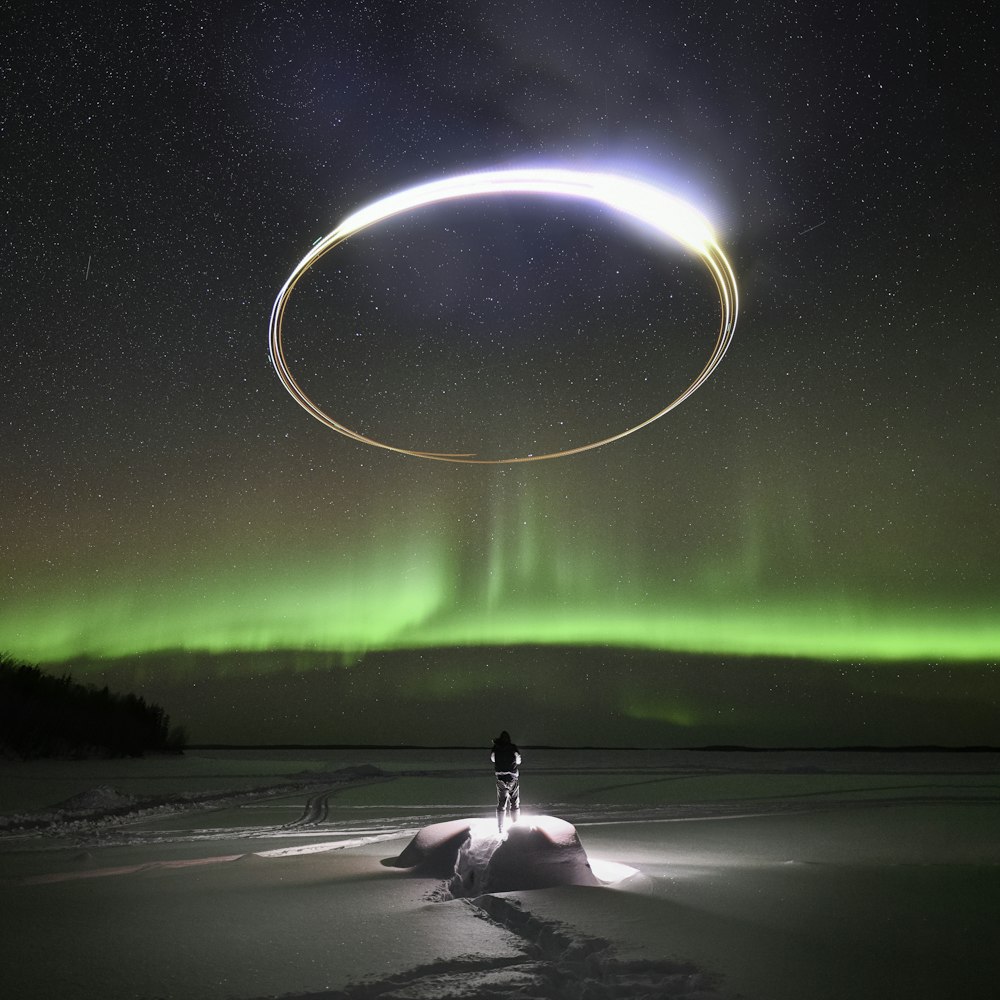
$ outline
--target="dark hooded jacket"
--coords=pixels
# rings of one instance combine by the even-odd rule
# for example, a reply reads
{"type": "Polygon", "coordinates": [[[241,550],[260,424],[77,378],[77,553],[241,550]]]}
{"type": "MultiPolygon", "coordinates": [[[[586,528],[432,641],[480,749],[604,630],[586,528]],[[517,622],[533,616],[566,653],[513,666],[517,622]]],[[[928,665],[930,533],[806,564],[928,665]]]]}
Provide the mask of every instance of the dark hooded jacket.
{"type": "Polygon", "coordinates": [[[493,750],[491,757],[497,773],[504,773],[517,774],[520,761],[520,754],[516,745],[512,743],[508,731],[503,731],[493,742],[493,750]]]}

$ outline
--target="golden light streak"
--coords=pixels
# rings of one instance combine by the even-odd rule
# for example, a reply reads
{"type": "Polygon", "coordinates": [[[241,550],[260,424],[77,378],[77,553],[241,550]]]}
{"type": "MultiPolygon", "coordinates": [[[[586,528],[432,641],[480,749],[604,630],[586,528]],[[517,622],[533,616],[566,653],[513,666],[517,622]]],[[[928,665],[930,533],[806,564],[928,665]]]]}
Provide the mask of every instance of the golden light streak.
{"type": "Polygon", "coordinates": [[[289,276],[275,300],[270,319],[269,338],[271,360],[285,388],[305,411],[328,427],[361,443],[424,459],[473,464],[507,464],[536,461],[576,454],[614,442],[644,427],[678,406],[706,381],[724,357],[733,337],[738,314],[738,292],[733,271],[708,221],[691,206],[670,193],[640,181],[616,175],[551,168],[528,168],[466,174],[413,187],[379,200],[346,217],[332,233],[317,241],[289,276]],[[441,201],[483,196],[521,194],[575,198],[595,202],[638,221],[700,258],[711,274],[719,294],[721,317],[718,335],[708,361],[688,387],[659,411],[617,434],[579,446],[550,453],[494,459],[479,458],[473,453],[452,454],[403,448],[355,432],[334,419],[305,393],[290,371],[283,353],[282,323],[290,295],[303,276],[324,255],[351,236],[389,218],[441,201]]]}

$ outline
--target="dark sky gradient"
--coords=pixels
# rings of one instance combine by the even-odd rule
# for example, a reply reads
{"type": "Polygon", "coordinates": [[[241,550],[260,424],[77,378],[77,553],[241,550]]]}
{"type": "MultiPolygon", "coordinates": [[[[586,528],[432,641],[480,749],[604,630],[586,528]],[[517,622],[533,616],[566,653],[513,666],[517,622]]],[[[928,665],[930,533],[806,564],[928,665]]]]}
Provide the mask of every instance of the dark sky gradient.
{"type": "MultiPolygon", "coordinates": [[[[4,15],[5,308],[0,649],[78,678],[126,683],[156,698],[201,741],[470,742],[503,725],[524,742],[674,744],[705,742],[998,743],[1000,608],[993,179],[994,128],[983,30],[933,22],[908,5],[772,4],[291,4],[208,10],[193,4],[128,5],[120,12],[49,5],[4,15]],[[383,452],[340,437],[309,418],[284,391],[267,358],[267,321],[275,295],[297,261],[352,210],[402,187],[472,170],[525,164],[620,172],[673,190],[710,217],[735,268],[742,299],[735,343],[714,377],[679,409],[624,441],[574,458],[515,467],[452,467],[383,452]]],[[[719,318],[715,291],[703,268],[599,211],[559,200],[503,198],[423,209],[352,239],[317,264],[291,299],[285,332],[290,364],[317,401],[350,427],[407,447],[505,454],[562,448],[624,429],[665,405],[707,360],[719,318]]]]}

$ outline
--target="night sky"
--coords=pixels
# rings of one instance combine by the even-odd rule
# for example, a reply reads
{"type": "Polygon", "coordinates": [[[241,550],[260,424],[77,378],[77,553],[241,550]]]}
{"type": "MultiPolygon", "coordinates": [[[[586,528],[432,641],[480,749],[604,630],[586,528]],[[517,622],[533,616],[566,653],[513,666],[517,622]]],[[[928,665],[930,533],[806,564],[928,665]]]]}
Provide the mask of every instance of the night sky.
{"type": "MultiPolygon", "coordinates": [[[[3,16],[4,312],[1,651],[78,679],[129,687],[157,700],[201,742],[481,743],[505,727],[521,742],[668,746],[704,743],[1000,743],[1000,598],[996,366],[993,121],[984,30],[931,22],[911,5],[606,3],[436,3],[127,4],[121,10],[17,4],[3,16]],[[530,166],[598,170],[640,179],[680,195],[710,219],[738,277],[741,311],[733,346],[710,381],[676,410],[624,440],[578,456],[522,465],[454,466],[387,452],[339,436],[309,417],[285,391],[268,358],[267,325],[274,298],[297,262],[350,212],[399,189],[469,171],[530,166]]],[[[719,324],[719,297],[703,265],[601,209],[566,199],[513,196],[424,207],[352,238],[313,267],[290,300],[284,332],[289,363],[315,400],[354,430],[407,448],[501,456],[558,450],[619,432],[658,411],[689,383],[709,356],[719,324]]]]}

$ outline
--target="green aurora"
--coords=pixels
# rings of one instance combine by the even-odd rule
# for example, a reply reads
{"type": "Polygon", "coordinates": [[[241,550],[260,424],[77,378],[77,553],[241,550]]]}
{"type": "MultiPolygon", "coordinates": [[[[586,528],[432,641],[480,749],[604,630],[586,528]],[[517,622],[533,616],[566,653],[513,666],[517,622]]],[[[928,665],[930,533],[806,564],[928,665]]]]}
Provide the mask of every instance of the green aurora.
{"type": "Polygon", "coordinates": [[[811,546],[799,539],[795,567],[789,570],[789,524],[779,546],[774,517],[759,512],[708,551],[673,532],[628,532],[617,536],[603,525],[613,521],[597,502],[571,522],[566,499],[545,494],[542,477],[492,475],[487,518],[446,516],[425,494],[419,531],[406,519],[383,517],[360,533],[346,529],[323,540],[311,533],[312,551],[291,552],[293,528],[273,534],[263,556],[204,553],[199,566],[189,554],[172,579],[164,567],[112,566],[86,574],[86,585],[7,600],[0,615],[0,647],[15,656],[52,664],[78,657],[117,658],[170,650],[218,653],[297,649],[341,654],[347,660],[374,651],[491,646],[601,646],[666,652],[852,661],[988,661],[1000,657],[1000,622],[988,599],[968,597],[949,606],[904,584],[910,565],[891,590],[869,564],[868,578],[807,575],[811,546]],[[673,572],[663,572],[660,552],[668,546],[675,554],[673,572]]]}
{"type": "Polygon", "coordinates": [[[957,614],[918,608],[881,608],[844,601],[757,599],[748,594],[727,597],[724,608],[714,607],[706,596],[700,604],[688,593],[665,590],[659,595],[617,593],[610,600],[596,593],[572,605],[499,599],[489,608],[467,608],[452,599],[453,579],[436,567],[421,566],[388,579],[352,579],[349,571],[324,583],[314,580],[303,594],[295,581],[235,593],[228,584],[216,592],[195,583],[190,592],[171,601],[158,602],[155,616],[142,609],[144,594],[129,590],[95,595],[86,602],[60,608],[41,606],[6,610],[0,620],[0,644],[16,656],[53,663],[83,655],[112,658],[172,649],[215,652],[305,649],[355,654],[367,651],[491,645],[610,646],[664,651],[831,659],[984,661],[1000,657],[1000,626],[988,607],[957,614]]]}

